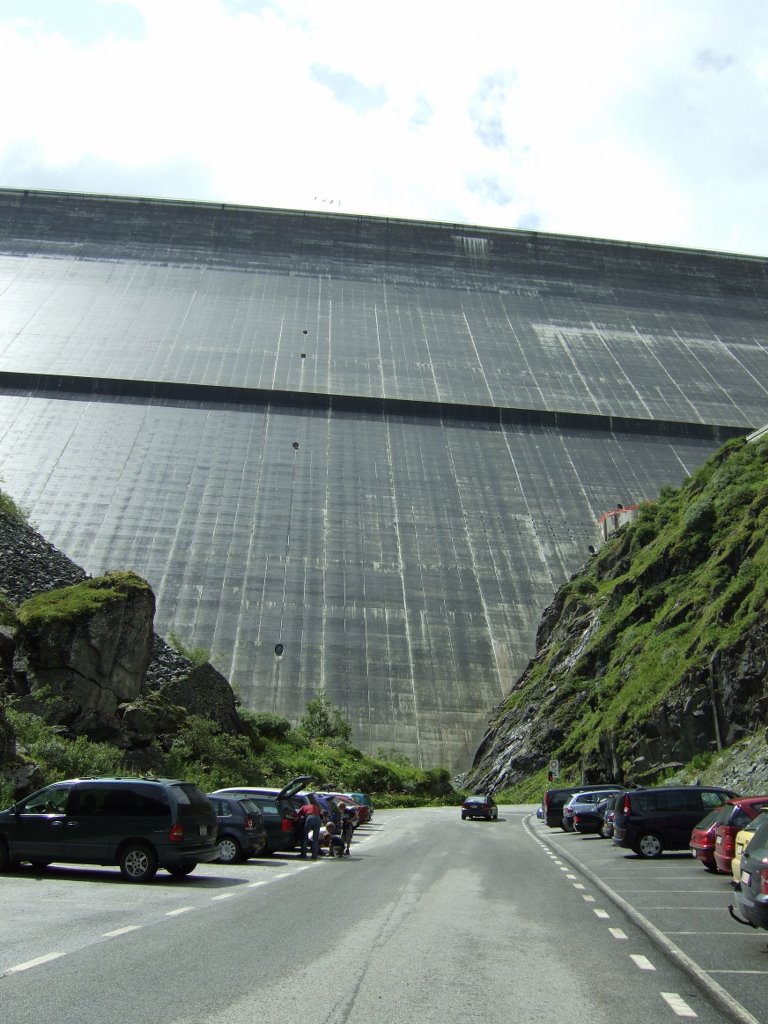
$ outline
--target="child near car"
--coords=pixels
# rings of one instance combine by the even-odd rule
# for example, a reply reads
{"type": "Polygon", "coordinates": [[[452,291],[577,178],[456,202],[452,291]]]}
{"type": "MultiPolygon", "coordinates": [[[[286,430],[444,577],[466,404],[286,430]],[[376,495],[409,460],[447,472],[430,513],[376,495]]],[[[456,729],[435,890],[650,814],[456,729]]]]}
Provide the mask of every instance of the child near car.
{"type": "Polygon", "coordinates": [[[353,809],[348,808],[344,811],[341,828],[341,837],[343,848],[343,855],[350,855],[350,847],[354,830],[354,823],[355,813],[353,809]]]}
{"type": "Polygon", "coordinates": [[[337,834],[335,824],[329,820],[321,831],[321,845],[328,845],[328,852],[329,856],[342,856],[344,851],[344,842],[342,836],[337,834]]]}

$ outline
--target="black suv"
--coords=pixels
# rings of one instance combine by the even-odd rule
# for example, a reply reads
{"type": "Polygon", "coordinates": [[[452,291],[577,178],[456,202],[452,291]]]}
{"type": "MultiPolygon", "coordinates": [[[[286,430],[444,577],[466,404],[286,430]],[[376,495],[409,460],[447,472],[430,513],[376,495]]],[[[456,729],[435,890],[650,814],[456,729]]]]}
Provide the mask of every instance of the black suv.
{"type": "Polygon", "coordinates": [[[160,866],[177,878],[189,874],[199,862],[213,861],[218,857],[216,816],[207,798],[197,786],[177,780],[136,778],[92,778],[57,782],[0,812],[0,872],[24,860],[39,865],[61,862],[107,865],[118,864],[125,881],[143,882],[152,879],[160,866]]]}
{"type": "Polygon", "coordinates": [[[693,827],[710,811],[737,795],[731,791],[717,787],[670,786],[642,788],[627,791],[616,800],[613,845],[630,849],[643,858],[657,858],[666,850],[688,850],[693,827]]]}

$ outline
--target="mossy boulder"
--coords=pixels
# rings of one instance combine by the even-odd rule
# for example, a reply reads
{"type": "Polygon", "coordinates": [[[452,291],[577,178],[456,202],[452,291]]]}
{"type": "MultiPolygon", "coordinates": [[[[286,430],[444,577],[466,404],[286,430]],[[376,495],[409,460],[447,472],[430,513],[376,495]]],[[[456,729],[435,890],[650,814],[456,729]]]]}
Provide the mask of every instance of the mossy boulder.
{"type": "Polygon", "coordinates": [[[151,656],[155,605],[154,596],[147,582],[132,572],[114,572],[101,577],[36,595],[23,603],[18,610],[19,625],[14,658],[14,674],[30,708],[50,721],[95,738],[108,738],[124,730],[117,713],[119,705],[135,701],[141,692],[151,656]]]}

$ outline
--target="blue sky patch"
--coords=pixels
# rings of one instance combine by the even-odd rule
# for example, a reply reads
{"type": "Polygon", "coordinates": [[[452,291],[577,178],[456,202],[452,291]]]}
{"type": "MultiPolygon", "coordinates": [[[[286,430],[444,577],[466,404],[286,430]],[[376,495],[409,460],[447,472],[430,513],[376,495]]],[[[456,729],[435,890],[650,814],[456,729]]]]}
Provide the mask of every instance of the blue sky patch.
{"type": "Polygon", "coordinates": [[[383,106],[387,100],[386,90],[380,86],[372,88],[365,85],[349,73],[338,71],[323,65],[313,64],[310,69],[310,76],[316,81],[330,90],[338,102],[359,114],[365,113],[373,109],[383,106]]]}
{"type": "Polygon", "coordinates": [[[108,3],[103,0],[77,0],[73,3],[62,0],[35,0],[34,4],[26,0],[0,0],[0,24],[13,24],[33,34],[59,34],[78,46],[88,46],[107,36],[139,40],[145,37],[145,27],[143,18],[135,8],[125,3],[108,3]]]}

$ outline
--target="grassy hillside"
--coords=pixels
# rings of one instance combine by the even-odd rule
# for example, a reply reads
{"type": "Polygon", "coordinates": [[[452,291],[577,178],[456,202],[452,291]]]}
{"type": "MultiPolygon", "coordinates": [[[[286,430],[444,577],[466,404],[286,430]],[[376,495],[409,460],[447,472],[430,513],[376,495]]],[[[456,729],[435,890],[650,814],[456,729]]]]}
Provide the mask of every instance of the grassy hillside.
{"type": "MultiPolygon", "coordinates": [[[[731,666],[746,640],[768,628],[768,439],[749,443],[739,438],[726,444],[678,489],[668,488],[641,510],[635,522],[621,529],[559,592],[540,629],[538,655],[499,710],[495,723],[508,729],[547,710],[547,749],[539,751],[538,769],[546,757],[557,756],[567,772],[577,779],[590,764],[604,769],[606,747],[610,747],[615,762],[628,773],[631,742],[650,728],[648,723],[682,693],[713,686],[712,703],[728,704],[729,695],[718,692],[725,660],[731,666]]],[[[735,684],[730,700],[747,699],[749,708],[740,727],[733,729],[733,708],[724,707],[721,746],[746,732],[746,718],[755,726],[768,722],[764,663],[744,691],[735,684]]],[[[530,787],[518,775],[516,792],[541,792],[545,771],[530,772],[530,787]]]]}

